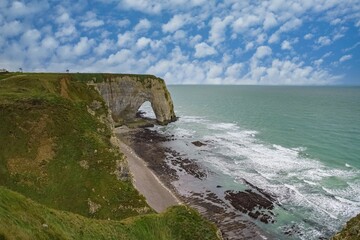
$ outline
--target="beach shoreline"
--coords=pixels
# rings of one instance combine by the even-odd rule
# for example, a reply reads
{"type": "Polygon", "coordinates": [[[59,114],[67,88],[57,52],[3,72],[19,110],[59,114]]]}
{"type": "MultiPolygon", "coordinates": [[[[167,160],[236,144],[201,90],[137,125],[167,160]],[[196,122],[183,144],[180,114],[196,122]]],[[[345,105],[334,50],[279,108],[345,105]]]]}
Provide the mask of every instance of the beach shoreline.
{"type": "MultiPolygon", "coordinates": [[[[117,138],[117,145],[122,153],[126,156],[126,160],[128,164],[129,169],[132,176],[132,180],[135,187],[145,198],[150,207],[154,209],[158,213],[165,211],[169,207],[178,205],[182,203],[175,195],[172,191],[170,191],[156,175],[147,165],[147,164],[142,158],[138,156],[132,148],[122,141],[118,135],[117,138]]],[[[115,129],[114,132],[118,134],[120,132],[115,129]]]]}
{"type": "MultiPolygon", "coordinates": [[[[130,151],[136,154],[145,164],[144,166],[157,176],[158,181],[180,201],[196,210],[205,218],[217,225],[224,239],[271,239],[272,237],[260,230],[253,222],[249,221],[249,217],[251,213],[255,209],[244,209],[237,207],[246,205],[250,202],[259,207],[255,200],[263,197],[250,191],[245,194],[218,186],[217,191],[207,185],[212,173],[207,171],[205,167],[198,164],[196,160],[187,158],[175,150],[168,147],[174,140],[174,136],[170,136],[164,135],[151,128],[140,128],[131,130],[118,128],[115,135],[129,148],[124,149],[130,151]],[[199,192],[192,187],[200,183],[205,185],[199,192]]],[[[264,215],[260,215],[258,219],[260,221],[264,215]]],[[[261,214],[269,210],[265,209],[261,214]]],[[[271,221],[263,223],[271,223],[271,221]]],[[[154,189],[153,193],[157,192],[154,189]]]]}

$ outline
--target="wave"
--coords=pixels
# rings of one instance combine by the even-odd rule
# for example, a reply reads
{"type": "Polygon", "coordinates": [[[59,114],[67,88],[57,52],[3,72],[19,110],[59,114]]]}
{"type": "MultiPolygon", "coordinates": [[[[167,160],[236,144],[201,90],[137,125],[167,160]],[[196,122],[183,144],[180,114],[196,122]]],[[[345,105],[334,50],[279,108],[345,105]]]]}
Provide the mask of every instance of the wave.
{"type": "Polygon", "coordinates": [[[193,116],[186,116],[173,126],[171,131],[183,141],[191,142],[194,138],[206,142],[207,146],[202,148],[198,155],[200,160],[214,172],[220,172],[239,184],[243,184],[242,178],[265,190],[277,198],[278,202],[287,209],[302,219],[309,219],[316,220],[320,226],[317,230],[308,224],[305,232],[318,236],[321,228],[334,232],[346,221],[360,212],[360,170],[352,167],[347,163],[343,169],[332,168],[324,164],[319,160],[310,158],[306,153],[307,149],[302,146],[289,148],[276,144],[270,144],[258,139],[259,131],[243,129],[235,123],[219,123],[213,122],[203,117],[193,116]]]}

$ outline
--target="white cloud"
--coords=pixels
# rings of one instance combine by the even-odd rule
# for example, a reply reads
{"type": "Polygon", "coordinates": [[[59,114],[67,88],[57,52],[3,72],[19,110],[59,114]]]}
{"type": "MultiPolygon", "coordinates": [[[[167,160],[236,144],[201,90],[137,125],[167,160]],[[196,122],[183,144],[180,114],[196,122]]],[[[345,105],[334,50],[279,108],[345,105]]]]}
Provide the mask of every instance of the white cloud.
{"type": "Polygon", "coordinates": [[[40,32],[36,29],[30,29],[32,30],[27,30],[22,36],[20,42],[21,42],[23,46],[29,46],[37,44],[39,39],[41,38],[41,32],[40,32]]]}
{"type": "Polygon", "coordinates": [[[117,21],[117,26],[122,27],[120,28],[127,27],[129,24],[130,26],[130,21],[128,19],[125,19],[117,21]]]}
{"type": "Polygon", "coordinates": [[[220,65],[216,65],[212,67],[207,71],[206,77],[207,76],[206,78],[209,79],[213,79],[221,77],[223,70],[222,66],[220,65]]]}
{"type": "Polygon", "coordinates": [[[171,32],[171,33],[176,31],[185,25],[188,20],[190,17],[189,15],[185,15],[179,14],[180,15],[176,15],[171,18],[168,23],[162,25],[162,31],[166,33],[167,32],[171,32]]]}
{"type": "Polygon", "coordinates": [[[258,44],[263,44],[267,38],[267,35],[263,33],[262,34],[258,34],[256,41],[258,44]]]}
{"type": "Polygon", "coordinates": [[[162,8],[162,5],[160,1],[156,1],[140,0],[135,1],[133,0],[121,0],[121,1],[119,4],[119,8],[132,9],[144,12],[153,14],[157,14],[161,12],[162,8]]]}
{"type": "Polygon", "coordinates": [[[210,24],[211,24],[211,28],[210,32],[209,41],[216,45],[224,41],[225,39],[225,35],[226,27],[230,24],[233,19],[233,17],[232,16],[228,16],[221,20],[221,19],[217,17],[213,18],[210,24]]]}
{"type": "Polygon", "coordinates": [[[324,46],[330,45],[332,42],[330,38],[326,36],[322,36],[318,38],[317,42],[321,47],[324,46]]]}
{"type": "Polygon", "coordinates": [[[138,32],[141,31],[145,31],[151,28],[151,22],[147,19],[141,19],[138,24],[134,27],[134,31],[138,32]]]}
{"type": "Polygon", "coordinates": [[[192,37],[190,41],[190,46],[194,46],[201,41],[202,37],[201,35],[197,34],[197,35],[192,37]]]}
{"type": "Polygon", "coordinates": [[[302,25],[302,20],[297,18],[294,18],[284,24],[273,34],[271,36],[269,39],[269,43],[275,43],[279,41],[280,39],[280,34],[295,30],[302,25]]]}
{"type": "Polygon", "coordinates": [[[41,42],[42,47],[46,48],[47,49],[55,49],[57,48],[59,44],[57,40],[51,36],[48,36],[44,38],[41,42]]]}
{"type": "Polygon", "coordinates": [[[317,70],[309,66],[305,66],[302,62],[299,63],[288,60],[283,61],[279,59],[274,59],[271,64],[272,65],[266,67],[262,66],[261,67],[256,65],[252,66],[250,73],[244,78],[245,82],[254,84],[273,85],[316,85],[333,84],[341,78],[340,76],[334,76],[323,70],[317,70]]]}
{"type": "Polygon", "coordinates": [[[248,42],[250,43],[247,43],[245,47],[245,51],[248,51],[254,48],[254,43],[252,42],[248,42]]]}
{"type": "Polygon", "coordinates": [[[77,33],[76,27],[75,26],[71,24],[72,25],[65,25],[58,29],[58,30],[55,34],[55,36],[59,38],[68,37],[74,37],[77,33]]]}
{"type": "MultiPolygon", "coordinates": [[[[60,3],[46,0],[18,1],[6,1],[6,6],[0,9],[0,63],[7,66],[21,64],[30,70],[39,69],[59,71],[68,67],[73,71],[95,71],[153,73],[165,78],[173,83],[290,84],[327,84],[332,82],[337,77],[320,68],[329,69],[328,63],[335,60],[327,58],[319,47],[329,45],[340,38],[343,44],[342,49],[334,49],[333,57],[338,56],[338,63],[348,61],[348,55],[355,58],[354,49],[343,38],[351,36],[355,26],[360,27],[359,15],[355,8],[360,5],[350,0],[342,3],[338,0],[299,1],[293,0],[237,1],[233,0],[220,1],[192,0],[138,0],[97,0],[97,4],[112,4],[105,7],[119,6],[116,13],[108,16],[101,11],[106,7],[94,9],[94,12],[85,12],[92,7],[89,0],[82,0],[80,5],[67,0],[60,3]],[[299,37],[310,40],[298,48],[296,37],[300,35],[296,31],[302,24],[306,26],[300,32],[307,29],[309,33],[299,37]],[[34,8],[37,3],[51,3],[51,12],[42,7],[34,8]],[[314,22],[329,25],[329,29],[323,29],[310,23],[314,22]],[[285,54],[279,49],[292,51],[285,54]],[[314,41],[315,47],[308,46],[314,41]],[[339,56],[339,52],[343,52],[344,56],[339,56]],[[132,15],[131,20],[125,17],[132,15]],[[300,78],[297,83],[295,77],[300,78]],[[136,12],[124,12],[128,10],[136,12]]],[[[0,1],[0,5],[4,5],[5,0],[0,1]]]]}
{"type": "Polygon", "coordinates": [[[21,22],[17,20],[13,20],[15,21],[8,22],[4,24],[4,25],[0,27],[1,35],[5,36],[6,37],[13,37],[19,35],[24,29],[22,28],[24,28],[21,22]]]}
{"type": "Polygon", "coordinates": [[[138,1],[130,0],[120,0],[120,2],[118,6],[120,9],[133,10],[134,10],[150,14],[159,14],[164,10],[170,11],[179,10],[190,10],[194,8],[194,7],[210,5],[212,3],[205,0],[171,0],[173,1],[166,0],[154,0],[150,1],[146,0],[136,0],[138,1]]]}
{"type": "Polygon", "coordinates": [[[216,54],[217,52],[214,48],[208,45],[207,43],[203,42],[195,45],[195,52],[194,56],[197,58],[201,58],[216,54]]]}
{"type": "Polygon", "coordinates": [[[360,20],[358,20],[355,24],[356,27],[360,27],[360,20]]]}
{"type": "Polygon", "coordinates": [[[337,19],[333,19],[330,23],[332,25],[337,25],[341,23],[343,21],[339,18],[335,18],[337,19]]]}
{"type": "Polygon", "coordinates": [[[258,47],[254,55],[253,56],[254,59],[261,59],[267,56],[270,56],[272,53],[272,49],[270,47],[266,46],[262,46],[258,47]]]}
{"type": "Polygon", "coordinates": [[[181,40],[186,38],[186,32],[182,30],[179,30],[175,32],[173,36],[174,39],[177,40],[181,40]]]}
{"type": "Polygon", "coordinates": [[[92,39],[88,39],[88,37],[81,37],[79,42],[74,46],[73,51],[76,56],[81,56],[89,52],[93,45],[94,45],[95,41],[92,39]]]}
{"type": "Polygon", "coordinates": [[[133,32],[128,31],[122,34],[118,34],[118,38],[117,43],[120,47],[125,47],[132,43],[133,42],[135,37],[133,32]]]}
{"type": "Polygon", "coordinates": [[[291,50],[292,48],[291,43],[289,41],[285,40],[284,40],[281,45],[281,49],[284,50],[291,50]]]}
{"type": "Polygon", "coordinates": [[[321,58],[319,59],[314,61],[314,64],[318,67],[325,61],[321,58]]]}
{"type": "Polygon", "coordinates": [[[242,17],[239,17],[233,24],[233,28],[235,32],[240,32],[244,31],[250,27],[251,27],[260,23],[261,21],[260,17],[259,17],[255,15],[246,15],[242,17]]]}
{"type": "Polygon", "coordinates": [[[45,10],[49,8],[49,4],[48,1],[44,0],[40,1],[39,0],[37,1],[32,1],[28,2],[20,1],[12,1],[11,5],[10,5],[5,14],[10,18],[13,19],[30,16],[33,16],[40,12],[45,10]]]}
{"type": "Polygon", "coordinates": [[[68,13],[69,12],[64,12],[62,13],[56,18],[56,22],[59,24],[65,24],[73,21],[68,13]]]}
{"type": "Polygon", "coordinates": [[[91,19],[92,20],[88,20],[80,23],[80,25],[84,27],[91,28],[99,27],[103,25],[104,25],[104,21],[103,20],[91,19]]]}
{"type": "Polygon", "coordinates": [[[115,44],[114,43],[114,42],[108,39],[106,39],[102,41],[98,46],[94,48],[94,52],[98,55],[103,55],[109,50],[113,49],[115,44]]]}
{"type": "Polygon", "coordinates": [[[305,35],[304,38],[305,40],[309,40],[313,38],[314,37],[313,34],[309,33],[305,35]]]}
{"type": "Polygon", "coordinates": [[[342,56],[339,60],[339,62],[344,62],[349,60],[352,59],[352,55],[346,55],[342,56]]]}
{"type": "Polygon", "coordinates": [[[104,21],[102,20],[97,19],[97,17],[96,13],[92,12],[93,11],[89,11],[84,15],[86,16],[82,17],[83,21],[80,24],[80,26],[88,28],[96,28],[101,26],[104,25],[104,21]]]}
{"type": "Polygon", "coordinates": [[[275,15],[272,12],[268,12],[266,15],[265,20],[264,18],[263,26],[265,30],[268,30],[274,27],[278,24],[278,20],[277,22],[275,15]]]}
{"type": "Polygon", "coordinates": [[[227,67],[225,74],[227,78],[238,79],[241,77],[241,73],[243,69],[243,63],[237,63],[233,64],[227,67]]]}
{"type": "Polygon", "coordinates": [[[141,38],[137,40],[136,45],[138,50],[141,50],[146,47],[151,43],[151,39],[145,37],[141,37],[141,38]]]}

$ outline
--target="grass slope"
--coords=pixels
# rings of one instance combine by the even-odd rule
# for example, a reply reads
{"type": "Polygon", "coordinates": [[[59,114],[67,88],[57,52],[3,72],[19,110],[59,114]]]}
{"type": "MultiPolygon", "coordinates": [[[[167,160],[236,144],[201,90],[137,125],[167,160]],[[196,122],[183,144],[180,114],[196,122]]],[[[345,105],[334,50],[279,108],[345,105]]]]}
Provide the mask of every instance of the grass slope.
{"type": "Polygon", "coordinates": [[[108,125],[101,122],[100,118],[105,118],[106,108],[104,102],[96,91],[82,82],[73,81],[67,76],[51,74],[31,74],[29,75],[20,75],[0,80],[0,146],[3,146],[0,152],[0,184],[53,208],[74,212],[85,216],[106,219],[121,219],[152,211],[147,205],[144,198],[135,190],[130,181],[119,181],[115,175],[117,163],[123,162],[123,156],[110,143],[111,131],[108,125]],[[94,103],[98,103],[96,108],[88,110],[94,103]],[[94,116],[88,111],[93,112],[94,116]]]}
{"type": "MultiPolygon", "coordinates": [[[[54,218],[46,222],[55,222],[56,230],[51,237],[59,235],[59,239],[73,238],[68,233],[79,231],[87,224],[93,229],[105,229],[95,233],[101,235],[114,233],[117,237],[125,231],[128,238],[134,239],[142,233],[146,234],[150,231],[161,231],[157,234],[163,234],[162,239],[172,239],[183,228],[188,229],[189,236],[197,233],[197,227],[203,226],[204,232],[214,236],[215,231],[212,225],[206,223],[197,215],[191,215],[191,211],[183,207],[173,209],[163,215],[152,215],[153,211],[133,186],[124,166],[124,157],[111,143],[112,132],[107,119],[108,110],[103,100],[94,87],[86,85],[86,79],[92,80],[92,75],[71,74],[21,73],[0,74],[0,185],[19,193],[43,205],[36,205],[39,212],[32,212],[29,201],[20,196],[2,189],[0,214],[2,218],[0,229],[8,237],[20,232],[25,240],[28,235],[38,238],[47,236],[43,229],[38,233],[33,221],[41,222],[55,212],[54,218]],[[102,228],[110,222],[94,221],[67,213],[46,209],[49,208],[75,213],[89,218],[119,220],[126,219],[126,223],[118,223],[109,228],[102,228]],[[17,199],[18,205],[11,205],[11,201],[5,201],[8,194],[10,199],[17,199]],[[137,216],[135,221],[126,218],[137,216]],[[8,218],[7,224],[2,223],[8,218]],[[196,216],[195,221],[190,218],[196,216]],[[168,227],[164,227],[168,221],[168,227]],[[145,232],[142,228],[148,228],[145,232]]],[[[92,238],[90,231],[87,238],[92,238]]]]}
{"type": "Polygon", "coordinates": [[[149,214],[144,216],[131,218],[123,221],[114,221],[89,219],[79,215],[67,212],[51,209],[39,204],[3,187],[0,187],[0,239],[88,239],[147,239],[151,240],[172,239],[216,239],[215,228],[202,219],[195,211],[183,206],[172,207],[162,214],[149,214]]]}

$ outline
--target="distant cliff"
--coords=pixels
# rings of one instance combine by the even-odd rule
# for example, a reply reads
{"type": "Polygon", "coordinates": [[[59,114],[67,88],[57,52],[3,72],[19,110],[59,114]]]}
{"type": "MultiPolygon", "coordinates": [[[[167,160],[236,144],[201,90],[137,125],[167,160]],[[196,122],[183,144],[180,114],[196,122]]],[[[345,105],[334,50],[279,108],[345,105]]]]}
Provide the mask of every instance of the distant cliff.
{"type": "Polygon", "coordinates": [[[173,104],[170,94],[167,89],[164,80],[150,75],[108,75],[100,82],[94,83],[98,89],[100,93],[112,112],[112,116],[115,121],[126,121],[134,119],[138,110],[144,102],[148,101],[150,102],[159,124],[166,124],[172,121],[176,120],[173,104]]]}

